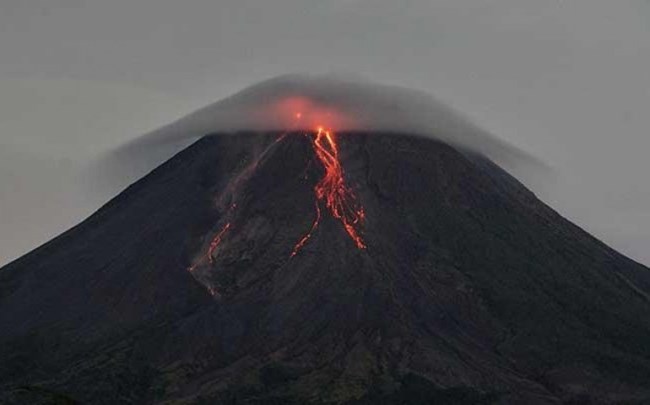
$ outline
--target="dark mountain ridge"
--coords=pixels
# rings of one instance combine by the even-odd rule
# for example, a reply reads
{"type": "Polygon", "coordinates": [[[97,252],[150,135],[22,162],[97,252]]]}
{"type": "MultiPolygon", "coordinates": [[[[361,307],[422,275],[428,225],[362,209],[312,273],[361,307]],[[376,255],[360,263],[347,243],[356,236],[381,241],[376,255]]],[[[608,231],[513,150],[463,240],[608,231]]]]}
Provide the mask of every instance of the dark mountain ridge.
{"type": "Polygon", "coordinates": [[[367,249],[358,249],[338,220],[323,210],[320,225],[293,258],[292,251],[315,221],[315,186],[324,174],[308,136],[294,132],[280,139],[276,132],[206,136],[134,184],[77,227],[0,270],[0,398],[6,402],[77,401],[95,403],[481,403],[642,402],[650,400],[650,274],[648,269],[618,254],[554,212],[517,181],[488,160],[437,141],[388,133],[338,133],[345,180],[366,212],[361,232],[367,249]],[[231,227],[197,272],[188,271],[227,223],[231,227]]]}

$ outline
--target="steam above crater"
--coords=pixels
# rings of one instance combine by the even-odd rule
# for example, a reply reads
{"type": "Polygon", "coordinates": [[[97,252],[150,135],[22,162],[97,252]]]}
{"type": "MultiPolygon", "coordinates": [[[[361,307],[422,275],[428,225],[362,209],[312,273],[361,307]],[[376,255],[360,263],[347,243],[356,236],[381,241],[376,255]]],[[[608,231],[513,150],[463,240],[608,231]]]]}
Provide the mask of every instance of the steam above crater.
{"type": "Polygon", "coordinates": [[[521,178],[530,178],[532,174],[545,166],[528,154],[504,142],[473,124],[465,117],[424,92],[401,87],[378,84],[356,76],[290,74],[263,81],[124,145],[111,153],[107,158],[115,170],[130,170],[127,176],[134,180],[197,139],[208,134],[248,131],[314,130],[319,127],[326,127],[339,133],[349,131],[388,132],[428,137],[442,141],[470,153],[487,157],[521,178]]]}

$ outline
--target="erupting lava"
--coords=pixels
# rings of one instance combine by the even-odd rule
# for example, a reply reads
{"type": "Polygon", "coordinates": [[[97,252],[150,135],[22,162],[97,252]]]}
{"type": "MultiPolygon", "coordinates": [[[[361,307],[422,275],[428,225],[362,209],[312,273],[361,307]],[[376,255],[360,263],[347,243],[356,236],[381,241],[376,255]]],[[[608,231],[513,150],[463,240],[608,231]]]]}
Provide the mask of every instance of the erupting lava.
{"type": "MultiPolygon", "coordinates": [[[[323,209],[328,210],[333,217],[341,222],[343,227],[358,249],[365,249],[366,245],[360,234],[360,228],[365,218],[364,208],[359,204],[354,193],[345,183],[343,169],[339,159],[339,151],[333,131],[318,127],[316,131],[304,135],[310,137],[315,155],[322,164],[325,174],[314,187],[315,201],[315,218],[310,229],[295,245],[291,253],[290,258],[296,256],[302,247],[306,244],[320,224],[323,209]]],[[[215,252],[232,226],[232,222],[228,221],[212,239],[206,250],[187,270],[193,274],[197,267],[208,264],[213,265],[215,252]]],[[[259,162],[261,157],[250,165],[227,186],[227,193],[233,193],[237,183],[251,174],[259,162]]],[[[233,202],[225,218],[232,218],[232,211],[238,206],[233,202]]],[[[213,286],[206,286],[212,295],[219,295],[218,290],[213,286]]],[[[278,138],[273,144],[277,144],[287,136],[287,132],[278,138]]],[[[270,149],[272,145],[265,149],[261,156],[265,155],[270,149]]],[[[299,120],[302,113],[296,113],[295,117],[299,120]]]]}
{"type": "Polygon", "coordinates": [[[341,221],[347,233],[359,249],[365,249],[366,245],[360,235],[359,228],[365,217],[365,212],[362,206],[358,203],[352,190],[346,186],[343,175],[343,169],[339,159],[339,153],[333,132],[319,127],[312,140],[312,144],[315,153],[325,169],[325,175],[314,187],[316,198],[316,218],[310,230],[295,246],[291,256],[295,256],[311,236],[312,232],[318,227],[321,217],[320,203],[323,202],[333,217],[341,221]]]}
{"type": "Polygon", "coordinates": [[[218,246],[221,242],[223,235],[227,232],[231,225],[230,223],[227,223],[224,227],[217,235],[212,241],[209,247],[207,257],[208,255],[208,259],[211,264],[213,263],[213,258],[212,256],[214,252],[218,246]]]}
{"type": "Polygon", "coordinates": [[[198,265],[203,264],[207,260],[211,265],[214,261],[213,254],[221,242],[224,235],[231,227],[231,223],[226,223],[219,233],[213,238],[205,255],[203,256],[188,269],[189,272],[193,272],[193,271],[198,265]]]}

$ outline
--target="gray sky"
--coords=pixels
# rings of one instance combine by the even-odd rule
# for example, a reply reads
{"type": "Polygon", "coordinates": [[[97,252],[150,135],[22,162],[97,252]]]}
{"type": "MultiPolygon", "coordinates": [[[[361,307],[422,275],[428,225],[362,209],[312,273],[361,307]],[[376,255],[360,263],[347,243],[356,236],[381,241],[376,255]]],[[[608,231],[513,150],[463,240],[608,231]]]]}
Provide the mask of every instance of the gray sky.
{"type": "Polygon", "coordinates": [[[646,158],[650,145],[650,1],[644,0],[199,0],[1,0],[0,5],[0,263],[7,262],[82,220],[116,192],[79,182],[87,164],[108,148],[154,129],[258,81],[289,72],[359,72],[376,81],[426,90],[472,118],[476,124],[544,160],[557,171],[553,186],[540,194],[551,206],[619,250],[646,264],[650,263],[650,162],[646,158]]]}

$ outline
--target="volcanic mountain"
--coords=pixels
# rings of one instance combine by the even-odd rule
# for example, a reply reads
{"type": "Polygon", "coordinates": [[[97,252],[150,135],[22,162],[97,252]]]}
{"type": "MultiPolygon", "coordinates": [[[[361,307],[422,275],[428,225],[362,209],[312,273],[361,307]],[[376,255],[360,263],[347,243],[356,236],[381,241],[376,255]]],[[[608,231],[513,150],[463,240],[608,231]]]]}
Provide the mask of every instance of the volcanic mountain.
{"type": "Polygon", "coordinates": [[[215,133],[205,136],[127,189],[78,226],[0,270],[0,403],[186,403],[229,404],[342,403],[349,404],[600,403],[648,403],[650,396],[650,270],[617,253],[560,216],[488,158],[436,140],[388,132],[317,131],[215,133]]]}

